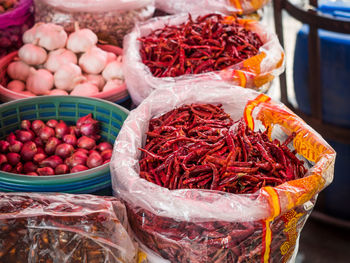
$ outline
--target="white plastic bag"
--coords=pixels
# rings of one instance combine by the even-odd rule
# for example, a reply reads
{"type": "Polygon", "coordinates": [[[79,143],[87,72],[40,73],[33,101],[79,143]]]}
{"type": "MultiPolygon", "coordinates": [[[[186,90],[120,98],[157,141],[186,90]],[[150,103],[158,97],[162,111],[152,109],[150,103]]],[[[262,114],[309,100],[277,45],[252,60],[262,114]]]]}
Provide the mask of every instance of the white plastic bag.
{"type": "Polygon", "coordinates": [[[136,244],[128,232],[128,224],[125,206],[117,199],[113,197],[102,197],[90,195],[23,193],[0,193],[0,262],[19,262],[23,263],[46,262],[72,263],[76,262],[131,263],[137,261],[137,248],[136,244]]]}
{"type": "Polygon", "coordinates": [[[305,222],[311,212],[318,193],[332,181],[335,157],[335,151],[310,127],[281,103],[272,101],[269,97],[252,90],[229,86],[218,86],[216,82],[198,85],[180,86],[156,90],[135,109],[131,111],[116,140],[111,165],[111,175],[114,192],[126,203],[130,223],[136,235],[141,242],[163,257],[173,262],[244,262],[249,259],[254,262],[260,261],[267,262],[289,262],[296,255],[300,233],[305,222]],[[169,190],[139,178],[139,161],[141,154],[139,148],[144,147],[149,120],[182,105],[193,103],[204,103],[221,104],[234,121],[244,116],[248,125],[256,130],[271,127],[272,139],[276,138],[282,141],[293,132],[298,133],[292,142],[298,154],[306,159],[309,169],[304,178],[287,182],[276,187],[264,187],[253,194],[240,195],[208,190],[169,190]]]}
{"type": "MultiPolygon", "coordinates": [[[[142,62],[140,52],[140,42],[138,38],[146,36],[156,29],[162,28],[166,25],[178,25],[188,20],[188,14],[181,14],[179,15],[153,18],[143,23],[137,23],[132,32],[125,36],[123,47],[124,56],[123,59],[123,65],[126,84],[133,101],[137,105],[141,103],[153,90],[157,89],[170,87],[175,83],[181,85],[187,85],[191,83],[204,83],[210,80],[214,80],[219,82],[226,82],[231,84],[253,89],[266,90],[274,77],[280,75],[284,70],[284,53],[277,37],[274,33],[270,32],[262,25],[258,22],[253,20],[239,20],[244,24],[246,28],[256,32],[262,40],[263,44],[260,48],[258,54],[239,63],[228,67],[223,70],[199,74],[193,74],[183,75],[176,77],[164,77],[162,78],[154,77],[147,66],[142,62]]],[[[193,19],[196,19],[198,15],[192,15],[193,19]]]]}
{"type": "Polygon", "coordinates": [[[155,9],[154,0],[82,0],[34,0],[35,6],[35,22],[50,22],[64,26],[65,30],[69,32],[74,31],[74,23],[78,21],[80,28],[88,28],[94,31],[98,35],[98,39],[114,45],[122,46],[123,38],[133,27],[136,22],[145,20],[152,17],[155,9]]]}
{"type": "Polygon", "coordinates": [[[160,0],[156,0],[156,7],[161,10],[170,14],[194,12],[220,12],[228,14],[236,13],[239,14],[249,14],[254,12],[261,8],[269,2],[269,0],[199,0],[195,1],[191,0],[178,0],[174,1],[160,0]]]}

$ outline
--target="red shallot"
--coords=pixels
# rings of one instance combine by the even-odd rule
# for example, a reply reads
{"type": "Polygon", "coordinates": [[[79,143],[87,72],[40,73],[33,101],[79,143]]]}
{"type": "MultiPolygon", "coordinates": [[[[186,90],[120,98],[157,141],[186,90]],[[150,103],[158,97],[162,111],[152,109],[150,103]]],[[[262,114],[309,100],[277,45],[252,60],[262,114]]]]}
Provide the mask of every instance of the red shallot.
{"type": "Polygon", "coordinates": [[[71,144],[63,143],[56,147],[55,154],[61,157],[62,158],[66,158],[70,156],[71,156],[74,151],[74,147],[71,144]]]}
{"type": "Polygon", "coordinates": [[[16,140],[12,142],[9,147],[8,150],[11,152],[19,153],[21,150],[23,146],[23,143],[19,141],[16,140]]]}
{"type": "Polygon", "coordinates": [[[28,161],[32,160],[34,156],[37,152],[37,148],[34,142],[30,141],[25,143],[24,144],[21,150],[20,154],[23,160],[28,161]]]}
{"type": "Polygon", "coordinates": [[[49,167],[45,167],[41,168],[38,168],[36,172],[40,175],[54,175],[54,172],[53,168],[49,167]]]}
{"type": "Polygon", "coordinates": [[[78,165],[76,166],[71,169],[71,173],[79,172],[84,171],[89,169],[89,168],[83,165],[78,165]]]}
{"type": "Polygon", "coordinates": [[[69,167],[65,164],[59,164],[55,169],[55,174],[65,174],[69,173],[69,167]]]}

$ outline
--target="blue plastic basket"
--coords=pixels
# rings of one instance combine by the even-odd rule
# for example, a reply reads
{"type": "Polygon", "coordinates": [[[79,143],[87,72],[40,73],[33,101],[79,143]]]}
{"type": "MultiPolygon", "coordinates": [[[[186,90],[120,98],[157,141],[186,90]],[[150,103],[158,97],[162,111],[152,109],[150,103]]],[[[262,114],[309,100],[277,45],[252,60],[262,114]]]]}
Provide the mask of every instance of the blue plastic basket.
{"type": "MultiPolygon", "coordinates": [[[[51,119],[63,120],[69,124],[73,124],[82,116],[92,113],[94,118],[100,122],[102,139],[113,144],[129,112],[121,106],[101,99],[80,97],[76,96],[42,96],[8,102],[0,105],[0,139],[19,128],[20,122],[26,119],[31,120],[40,119],[44,121],[51,119]]],[[[108,195],[112,194],[109,164],[105,164],[98,167],[81,172],[63,175],[45,176],[33,176],[21,175],[0,171],[0,191],[11,192],[9,191],[24,192],[55,192],[78,193],[84,193],[108,195]]]]}

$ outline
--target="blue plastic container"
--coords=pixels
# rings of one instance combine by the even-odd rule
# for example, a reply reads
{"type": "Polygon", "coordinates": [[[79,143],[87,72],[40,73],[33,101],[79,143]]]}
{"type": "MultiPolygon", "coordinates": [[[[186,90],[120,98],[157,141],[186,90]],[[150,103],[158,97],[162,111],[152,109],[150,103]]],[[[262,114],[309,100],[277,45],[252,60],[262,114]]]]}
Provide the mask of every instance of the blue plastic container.
{"type": "MultiPolygon", "coordinates": [[[[318,31],[320,40],[320,50],[321,54],[320,58],[322,101],[322,113],[325,122],[345,127],[350,127],[350,35],[337,33],[319,29],[318,31]]],[[[345,144],[333,141],[328,141],[337,152],[337,156],[335,164],[335,174],[333,182],[322,194],[324,199],[324,212],[332,216],[338,217],[343,219],[350,220],[350,209],[343,203],[350,199],[350,177],[348,174],[350,159],[350,144],[345,144]]],[[[308,36],[309,29],[307,25],[303,25],[297,35],[294,58],[294,86],[298,108],[309,115],[311,112],[309,101],[308,86],[308,36]]],[[[350,18],[350,3],[340,1],[334,2],[321,1],[319,5],[319,11],[345,19],[350,18]]]]}

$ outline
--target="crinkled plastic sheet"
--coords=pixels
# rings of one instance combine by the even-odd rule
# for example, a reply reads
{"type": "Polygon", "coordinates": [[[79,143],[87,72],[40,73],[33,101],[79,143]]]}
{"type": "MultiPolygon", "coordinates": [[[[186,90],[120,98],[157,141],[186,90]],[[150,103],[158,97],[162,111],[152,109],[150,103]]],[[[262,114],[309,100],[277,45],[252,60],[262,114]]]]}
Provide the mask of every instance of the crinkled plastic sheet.
{"type": "MultiPolygon", "coordinates": [[[[268,30],[265,26],[254,20],[248,20],[240,19],[246,28],[256,32],[262,40],[263,44],[260,48],[258,54],[237,64],[231,66],[221,71],[216,71],[207,73],[182,75],[174,78],[169,77],[161,78],[154,77],[148,67],[142,61],[139,50],[141,46],[138,38],[146,36],[156,29],[162,28],[166,25],[178,25],[188,20],[188,14],[180,14],[172,16],[157,17],[142,23],[137,23],[131,32],[125,36],[123,46],[124,55],[123,64],[126,83],[134,104],[139,105],[154,89],[166,88],[176,83],[180,85],[188,85],[194,82],[200,82],[204,83],[210,80],[214,80],[220,82],[226,82],[231,84],[263,91],[267,90],[273,78],[281,74],[284,70],[285,65],[284,56],[284,52],[276,35],[268,30]]],[[[194,20],[201,14],[197,13],[192,15],[194,20]]]]}
{"type": "Polygon", "coordinates": [[[74,31],[74,23],[78,21],[80,28],[88,28],[92,30],[98,35],[99,39],[113,45],[122,46],[124,36],[131,31],[136,22],[146,20],[153,16],[155,9],[154,0],[95,0],[88,0],[84,1],[74,0],[34,0],[36,10],[35,17],[35,22],[50,22],[64,26],[65,30],[69,32],[74,31]]]}
{"type": "Polygon", "coordinates": [[[243,262],[249,258],[260,261],[262,257],[265,262],[289,261],[296,253],[300,232],[315,203],[318,193],[333,180],[335,152],[320,135],[281,103],[273,101],[267,96],[249,89],[219,84],[215,82],[209,82],[205,84],[172,87],[156,90],[134,110],[130,112],[116,140],[111,165],[111,173],[114,192],[127,203],[129,220],[133,229],[140,241],[166,259],[179,262],[220,262],[224,259],[228,262],[243,262]],[[244,116],[251,128],[265,130],[264,125],[272,127],[272,137],[282,141],[294,130],[297,134],[293,143],[300,157],[305,159],[309,170],[304,178],[287,182],[276,187],[264,187],[254,194],[240,195],[207,190],[169,190],[139,178],[139,160],[142,154],[138,148],[144,147],[149,120],[182,105],[192,103],[205,103],[222,104],[225,111],[230,114],[234,121],[244,116]],[[220,240],[219,244],[213,244],[212,238],[220,240]]]}
{"type": "Polygon", "coordinates": [[[132,262],[136,262],[137,248],[128,234],[128,222],[125,207],[118,199],[111,197],[100,197],[88,195],[52,194],[24,193],[0,193],[0,262],[10,263],[15,262],[27,263],[41,262],[64,263],[76,263],[87,262],[91,263],[132,262]]]}
{"type": "Polygon", "coordinates": [[[270,0],[199,0],[195,1],[191,0],[182,0],[172,1],[160,0],[156,0],[156,7],[161,10],[170,14],[182,13],[195,12],[200,12],[204,10],[207,12],[214,12],[216,11],[228,14],[236,13],[239,14],[249,14],[254,12],[266,5],[270,0]]]}

